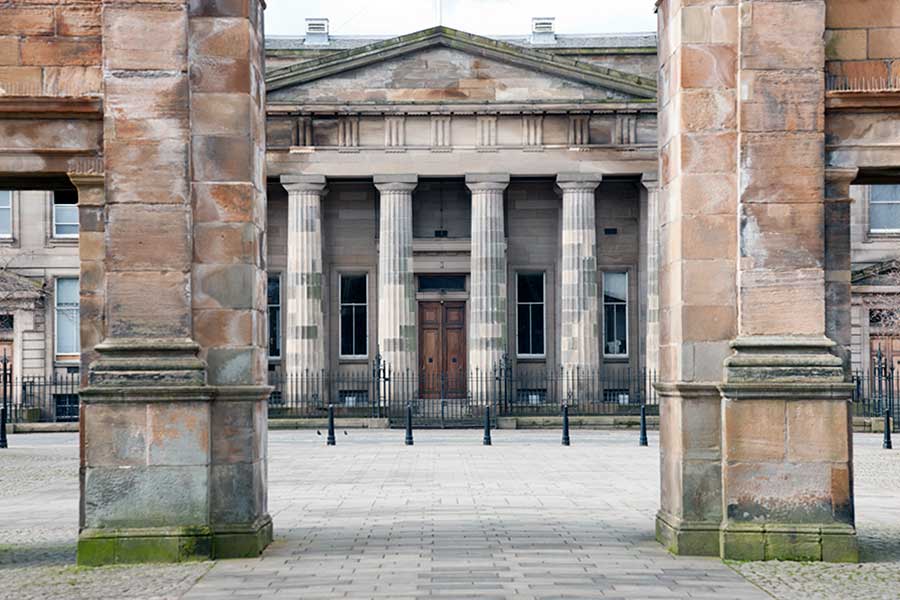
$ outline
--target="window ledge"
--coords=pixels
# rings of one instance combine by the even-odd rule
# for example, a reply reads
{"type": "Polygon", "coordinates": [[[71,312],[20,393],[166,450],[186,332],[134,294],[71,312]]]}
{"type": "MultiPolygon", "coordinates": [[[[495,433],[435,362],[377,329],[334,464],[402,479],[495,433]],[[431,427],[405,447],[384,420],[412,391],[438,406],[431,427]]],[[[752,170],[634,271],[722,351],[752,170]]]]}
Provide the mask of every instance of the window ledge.
{"type": "Polygon", "coordinates": [[[339,363],[344,364],[356,364],[367,363],[369,359],[367,356],[339,356],[339,363]]]}

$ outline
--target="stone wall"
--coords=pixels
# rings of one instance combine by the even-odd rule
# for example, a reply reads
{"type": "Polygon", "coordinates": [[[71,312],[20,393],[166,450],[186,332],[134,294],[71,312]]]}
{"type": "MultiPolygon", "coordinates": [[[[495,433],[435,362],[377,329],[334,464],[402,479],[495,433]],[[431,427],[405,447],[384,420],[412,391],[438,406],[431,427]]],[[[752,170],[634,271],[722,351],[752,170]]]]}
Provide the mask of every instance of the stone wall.
{"type": "Polygon", "coordinates": [[[100,2],[92,0],[20,0],[3,9],[3,18],[0,24],[0,94],[23,96],[100,96],[102,76],[100,67],[101,43],[100,2]]]}
{"type": "Polygon", "coordinates": [[[900,5],[893,0],[826,0],[826,66],[828,74],[836,77],[831,87],[841,89],[871,90],[900,87],[900,5]]]}

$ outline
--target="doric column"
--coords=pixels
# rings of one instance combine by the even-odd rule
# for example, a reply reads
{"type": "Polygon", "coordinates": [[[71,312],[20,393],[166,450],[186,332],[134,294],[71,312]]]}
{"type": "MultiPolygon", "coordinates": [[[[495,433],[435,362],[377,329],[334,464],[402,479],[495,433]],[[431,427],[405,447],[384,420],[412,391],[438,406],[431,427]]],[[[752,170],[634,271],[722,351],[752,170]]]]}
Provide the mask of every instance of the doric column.
{"type": "Polygon", "coordinates": [[[418,370],[417,357],[416,303],[412,243],[412,193],[417,183],[417,175],[375,175],[374,182],[380,194],[379,252],[378,263],[378,348],[386,365],[396,374],[410,374],[413,379],[418,370]]]}
{"type": "MultiPolygon", "coordinates": [[[[325,366],[323,295],[322,236],[321,203],[326,191],[325,177],[321,175],[286,175],[281,177],[281,183],[288,193],[287,271],[284,283],[286,290],[285,376],[290,388],[302,377],[317,376],[325,366]]],[[[296,389],[315,389],[309,386],[300,385],[296,389]]]]}
{"type": "Polygon", "coordinates": [[[507,265],[503,202],[504,192],[509,182],[509,174],[471,174],[466,176],[466,183],[472,193],[471,206],[471,266],[470,315],[468,351],[468,368],[471,373],[486,377],[506,353],[507,333],[507,265]]]}
{"type": "Polygon", "coordinates": [[[658,371],[659,365],[659,233],[659,212],[658,191],[659,185],[657,173],[644,173],[641,181],[645,189],[646,197],[646,223],[645,250],[646,254],[645,269],[646,284],[645,347],[645,366],[647,370],[654,373],[658,371]]]}
{"type": "Polygon", "coordinates": [[[600,174],[562,173],[557,176],[557,184],[562,190],[562,269],[561,304],[562,321],[561,334],[561,365],[568,372],[578,371],[589,373],[599,368],[599,299],[597,275],[595,202],[595,191],[601,180],[600,174]]]}

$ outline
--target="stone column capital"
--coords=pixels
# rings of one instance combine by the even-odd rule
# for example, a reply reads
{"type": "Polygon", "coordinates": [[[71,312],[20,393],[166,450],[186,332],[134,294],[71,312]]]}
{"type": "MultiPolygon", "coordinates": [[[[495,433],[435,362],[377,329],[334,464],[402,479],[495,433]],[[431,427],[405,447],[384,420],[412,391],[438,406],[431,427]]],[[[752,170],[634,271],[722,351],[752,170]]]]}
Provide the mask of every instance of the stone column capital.
{"type": "Polygon", "coordinates": [[[503,191],[508,187],[510,179],[509,174],[501,173],[473,173],[465,175],[465,182],[468,188],[472,191],[503,191]]]}
{"type": "Polygon", "coordinates": [[[282,175],[280,178],[281,185],[289,192],[312,192],[324,195],[326,188],[326,177],[323,175],[282,175]]]}
{"type": "Polygon", "coordinates": [[[417,186],[418,176],[415,174],[397,174],[395,175],[374,175],[373,180],[374,184],[379,192],[392,191],[396,191],[412,193],[417,186]]]}
{"type": "Polygon", "coordinates": [[[641,179],[641,183],[649,192],[653,192],[658,191],[659,187],[659,180],[658,173],[654,171],[655,172],[648,172],[642,173],[641,179]]]}
{"type": "Polygon", "coordinates": [[[850,168],[834,167],[825,167],[825,198],[826,202],[851,202],[849,187],[858,175],[859,169],[855,167],[850,168]]]}
{"type": "Polygon", "coordinates": [[[596,189],[602,180],[602,174],[598,173],[579,173],[558,173],[556,183],[564,191],[592,191],[596,189]]]}

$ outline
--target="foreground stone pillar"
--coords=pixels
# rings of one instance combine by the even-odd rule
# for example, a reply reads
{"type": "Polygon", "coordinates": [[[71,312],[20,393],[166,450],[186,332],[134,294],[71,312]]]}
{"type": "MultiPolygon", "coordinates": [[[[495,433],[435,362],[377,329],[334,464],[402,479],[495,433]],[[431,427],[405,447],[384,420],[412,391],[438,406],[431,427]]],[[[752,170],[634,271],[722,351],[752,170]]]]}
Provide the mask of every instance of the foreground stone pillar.
{"type": "Polygon", "coordinates": [[[600,344],[599,331],[599,298],[597,268],[596,243],[595,191],[601,180],[599,174],[563,173],[557,176],[557,184],[562,190],[562,221],[561,358],[561,364],[567,374],[577,377],[577,373],[590,375],[599,369],[600,344]]]}
{"type": "Polygon", "coordinates": [[[321,204],[326,191],[324,175],[306,176],[281,176],[281,183],[288,192],[288,233],[287,266],[285,282],[287,293],[286,300],[285,373],[289,398],[301,400],[296,395],[301,392],[320,393],[308,378],[318,377],[325,365],[323,294],[322,233],[321,204]]]}
{"type": "Polygon", "coordinates": [[[835,353],[841,358],[846,373],[851,373],[851,279],[852,275],[851,256],[851,206],[850,187],[858,172],[857,168],[827,168],[825,175],[825,290],[826,336],[836,342],[835,353]]]}
{"type": "Polygon", "coordinates": [[[509,174],[468,174],[465,182],[472,193],[471,230],[471,281],[469,317],[468,370],[473,375],[475,391],[488,389],[486,382],[507,351],[507,264],[504,222],[504,191],[509,183],[509,174]]]}
{"type": "Polygon", "coordinates": [[[660,127],[670,138],[661,140],[663,201],[668,211],[663,222],[661,359],[665,381],[661,388],[662,501],[657,530],[659,539],[678,553],[711,553],[711,522],[720,517],[718,555],[741,560],[783,559],[845,561],[857,560],[852,498],[850,392],[843,363],[826,319],[829,301],[836,315],[844,311],[839,294],[826,301],[826,272],[835,271],[826,262],[824,139],[824,0],[745,0],[729,5],[687,7],[671,0],[660,3],[661,74],[660,127]],[[704,433],[715,430],[721,418],[719,447],[704,433]],[[709,389],[714,386],[721,396],[718,407],[709,389]],[[706,398],[694,406],[688,393],[706,398]],[[720,499],[719,516],[712,504],[720,499]]]}
{"type": "MultiPolygon", "coordinates": [[[[86,238],[103,249],[82,254],[82,272],[102,278],[100,285],[89,281],[89,290],[105,290],[105,339],[89,354],[88,385],[82,391],[81,500],[78,560],[80,564],[175,561],[202,558],[258,555],[273,535],[266,505],[266,363],[264,338],[265,302],[264,228],[265,220],[264,131],[262,3],[170,2],[163,4],[125,4],[109,0],[103,5],[104,129],[105,206],[93,212],[104,221],[101,238],[86,238]]],[[[83,329],[84,348],[93,344],[83,329]]]]}
{"type": "Polygon", "coordinates": [[[375,175],[374,182],[380,194],[379,252],[378,261],[378,347],[384,361],[394,374],[404,377],[403,383],[394,390],[414,390],[417,386],[416,378],[418,373],[415,282],[413,267],[412,231],[412,193],[417,183],[417,175],[375,175]]]}
{"type": "Polygon", "coordinates": [[[646,254],[645,269],[646,282],[645,347],[645,367],[649,373],[657,373],[659,369],[659,199],[659,185],[657,173],[644,173],[641,180],[646,194],[646,223],[645,250],[646,254]]]}

